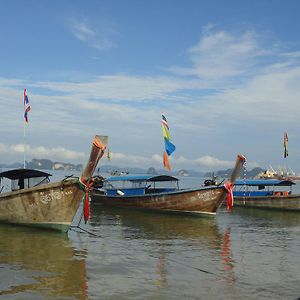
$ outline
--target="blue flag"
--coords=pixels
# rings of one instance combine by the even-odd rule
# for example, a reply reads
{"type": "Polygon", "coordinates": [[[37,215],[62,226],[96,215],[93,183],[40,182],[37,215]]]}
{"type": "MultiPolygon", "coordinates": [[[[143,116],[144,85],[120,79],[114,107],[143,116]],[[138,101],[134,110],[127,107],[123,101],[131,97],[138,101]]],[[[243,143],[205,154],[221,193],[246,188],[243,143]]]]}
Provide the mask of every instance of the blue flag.
{"type": "Polygon", "coordinates": [[[176,148],[174,144],[170,142],[167,138],[164,138],[165,148],[166,151],[169,157],[173,152],[174,152],[176,148]]]}

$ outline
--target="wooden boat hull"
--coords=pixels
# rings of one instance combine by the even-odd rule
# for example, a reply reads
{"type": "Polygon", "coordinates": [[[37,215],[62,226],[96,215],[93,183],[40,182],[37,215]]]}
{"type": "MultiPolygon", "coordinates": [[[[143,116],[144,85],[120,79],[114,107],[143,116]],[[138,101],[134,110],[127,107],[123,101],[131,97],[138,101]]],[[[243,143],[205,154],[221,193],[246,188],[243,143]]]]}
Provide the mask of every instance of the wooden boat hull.
{"type": "Polygon", "coordinates": [[[234,196],[234,206],[241,207],[246,207],[266,209],[280,210],[299,211],[300,211],[300,194],[294,194],[296,195],[280,196],[268,196],[242,197],[234,196]]]}
{"type": "Polygon", "coordinates": [[[38,227],[67,231],[79,206],[83,196],[83,192],[79,187],[78,181],[74,178],[69,180],[46,184],[31,188],[7,193],[0,194],[0,222],[5,223],[38,227]]]}
{"type": "Polygon", "coordinates": [[[214,215],[224,200],[228,193],[223,185],[218,187],[212,187],[197,189],[193,189],[181,190],[173,192],[157,194],[148,194],[136,196],[108,196],[96,190],[91,191],[91,198],[94,203],[101,203],[107,205],[118,207],[122,207],[155,211],[178,213],[187,213],[200,215],[201,214],[210,214],[214,215]]]}
{"type": "MultiPolygon", "coordinates": [[[[89,159],[79,179],[69,178],[58,182],[41,184],[50,174],[36,170],[24,169],[20,169],[12,170],[0,173],[1,177],[7,178],[11,180],[18,180],[22,179],[23,183],[20,189],[4,193],[0,193],[0,222],[10,224],[30,226],[67,231],[69,228],[82,200],[84,192],[88,193],[93,183],[91,178],[94,171],[105,150],[108,139],[108,137],[96,135],[93,140],[89,159]],[[30,187],[29,182],[29,178],[40,177],[40,175],[47,176],[36,186],[30,187]],[[24,189],[24,179],[27,179],[28,185],[24,189]]],[[[85,198],[84,209],[83,215],[86,222],[89,217],[89,203],[88,198],[85,198]]]]}

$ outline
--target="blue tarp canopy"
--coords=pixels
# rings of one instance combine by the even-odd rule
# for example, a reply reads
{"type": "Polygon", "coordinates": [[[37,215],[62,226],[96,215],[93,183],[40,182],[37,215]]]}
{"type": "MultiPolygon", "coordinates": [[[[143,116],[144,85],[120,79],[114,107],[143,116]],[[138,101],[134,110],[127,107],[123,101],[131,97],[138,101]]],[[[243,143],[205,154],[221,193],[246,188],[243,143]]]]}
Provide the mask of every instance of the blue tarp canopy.
{"type": "Polygon", "coordinates": [[[177,181],[179,180],[175,177],[166,175],[154,175],[156,176],[150,175],[145,174],[143,175],[134,175],[116,176],[110,177],[105,180],[106,181],[149,181],[153,182],[164,181],[177,181]]]}
{"type": "Polygon", "coordinates": [[[283,180],[269,179],[263,180],[236,180],[235,185],[239,185],[256,186],[290,186],[295,184],[293,181],[289,180],[283,180]]]}

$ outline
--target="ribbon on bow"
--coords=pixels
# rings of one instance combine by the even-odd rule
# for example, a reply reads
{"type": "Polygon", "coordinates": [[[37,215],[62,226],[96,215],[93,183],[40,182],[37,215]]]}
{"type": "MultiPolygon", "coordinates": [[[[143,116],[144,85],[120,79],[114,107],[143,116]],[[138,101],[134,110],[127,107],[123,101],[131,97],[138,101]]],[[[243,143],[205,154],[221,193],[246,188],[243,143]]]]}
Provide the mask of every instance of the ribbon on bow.
{"type": "Polygon", "coordinates": [[[233,197],[232,184],[227,180],[224,185],[224,186],[226,189],[228,193],[227,196],[227,210],[230,211],[232,210],[233,206],[233,197]]]}
{"type": "Polygon", "coordinates": [[[89,218],[90,213],[89,204],[89,192],[92,187],[94,183],[94,182],[91,178],[91,180],[87,182],[80,176],[79,181],[80,188],[85,192],[85,195],[83,196],[84,202],[84,206],[83,213],[85,222],[86,224],[89,218]]]}

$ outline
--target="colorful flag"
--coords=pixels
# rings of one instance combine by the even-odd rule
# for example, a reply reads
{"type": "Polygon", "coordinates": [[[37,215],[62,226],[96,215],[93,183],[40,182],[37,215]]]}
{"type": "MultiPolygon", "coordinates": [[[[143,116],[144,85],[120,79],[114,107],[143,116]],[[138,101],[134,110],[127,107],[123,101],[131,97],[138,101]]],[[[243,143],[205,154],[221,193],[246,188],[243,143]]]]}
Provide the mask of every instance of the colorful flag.
{"type": "Polygon", "coordinates": [[[162,123],[169,131],[169,128],[167,120],[163,114],[162,116],[162,123]]]}
{"type": "Polygon", "coordinates": [[[174,152],[176,148],[174,144],[171,143],[168,139],[164,137],[165,149],[166,153],[167,151],[168,156],[169,156],[174,152]]]}
{"type": "Polygon", "coordinates": [[[28,113],[30,110],[30,106],[27,94],[26,89],[24,89],[24,119],[27,124],[28,122],[28,113]]]}
{"type": "Polygon", "coordinates": [[[168,157],[169,156],[174,152],[176,148],[174,144],[170,141],[171,137],[169,131],[169,126],[166,118],[163,114],[162,117],[162,121],[161,119],[163,135],[164,139],[165,150],[163,156],[163,163],[165,167],[169,172],[170,170],[170,166],[169,162],[168,157]]]}
{"type": "Polygon", "coordinates": [[[170,165],[168,158],[168,156],[166,152],[167,151],[164,151],[163,156],[163,163],[165,168],[169,171],[171,170],[170,165]]]}
{"type": "Polygon", "coordinates": [[[284,149],[284,157],[285,159],[288,155],[288,135],[286,131],[284,134],[284,139],[283,143],[284,149]]]}

